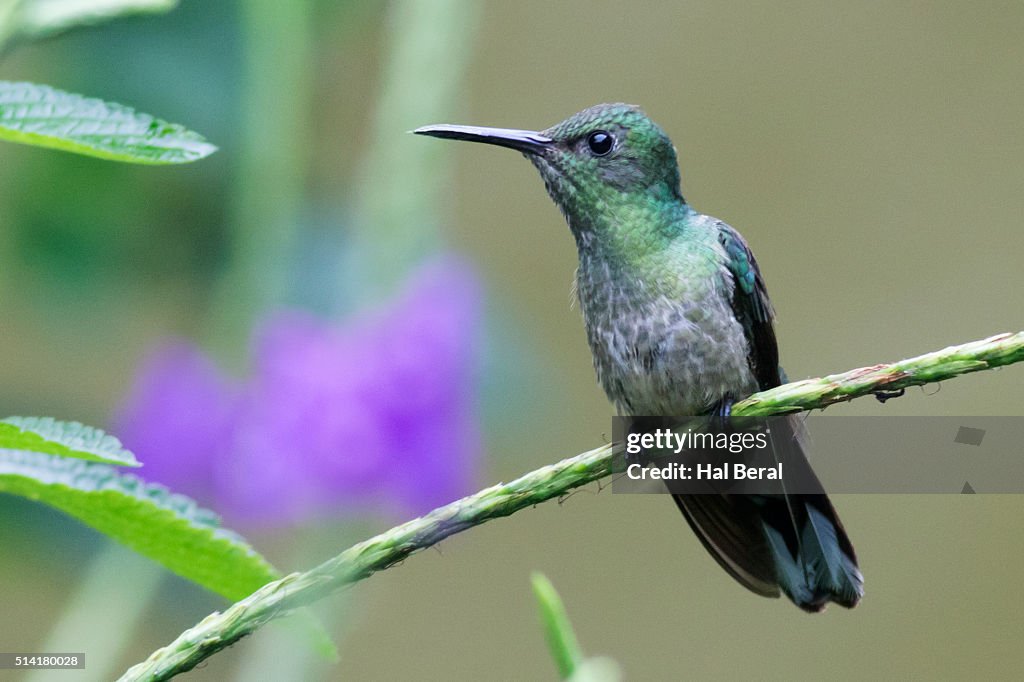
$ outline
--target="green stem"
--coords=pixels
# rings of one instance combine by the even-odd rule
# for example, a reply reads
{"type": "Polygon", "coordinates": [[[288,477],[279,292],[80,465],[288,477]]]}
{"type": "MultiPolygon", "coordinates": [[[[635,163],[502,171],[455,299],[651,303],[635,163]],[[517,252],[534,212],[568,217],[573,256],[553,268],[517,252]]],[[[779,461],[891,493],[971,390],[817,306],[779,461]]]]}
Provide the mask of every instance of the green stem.
{"type": "Polygon", "coordinates": [[[244,38],[241,139],[237,154],[237,174],[229,211],[229,260],[213,298],[209,326],[213,344],[226,357],[239,357],[238,348],[245,348],[252,323],[266,309],[281,304],[286,294],[290,250],[294,249],[294,236],[298,228],[310,146],[309,105],[312,99],[313,12],[310,0],[247,0],[240,5],[244,38]]]}
{"type": "Polygon", "coordinates": [[[391,45],[376,106],[372,136],[360,173],[359,196],[359,218],[356,223],[359,264],[359,288],[361,297],[386,296],[414,265],[442,244],[439,197],[443,197],[450,165],[450,151],[439,145],[425,145],[406,133],[428,121],[447,121],[453,112],[453,102],[459,102],[482,4],[469,0],[436,0],[429,2],[402,0],[391,5],[389,16],[391,45]]]}
{"type": "Polygon", "coordinates": [[[570,620],[561,599],[550,580],[541,573],[535,571],[531,577],[532,585],[538,604],[546,638],[561,679],[566,680],[574,675],[584,658],[570,620]]]}
{"type": "MultiPolygon", "coordinates": [[[[52,652],[86,652],[89,679],[110,679],[116,672],[116,663],[132,640],[132,634],[142,622],[160,584],[167,574],[151,561],[114,542],[108,541],[90,562],[76,571],[81,574],[79,583],[53,629],[37,650],[52,652]]],[[[25,682],[44,682],[55,678],[52,671],[34,670],[21,679],[25,682]]]]}
{"type": "MultiPolygon", "coordinates": [[[[126,672],[121,680],[161,680],[191,669],[210,656],[261,627],[269,621],[392,566],[454,534],[496,518],[513,514],[611,474],[613,445],[609,444],[536,470],[506,484],[495,485],[398,526],[354,546],[305,573],[295,573],[266,585],[221,613],[214,613],[126,672]]],[[[733,416],[761,416],[815,409],[881,391],[887,391],[949,379],[967,373],[989,369],[1024,361],[1024,332],[994,336],[898,362],[862,368],[820,378],[795,382],[756,394],[734,405],[733,416]]]]}
{"type": "Polygon", "coordinates": [[[18,31],[18,21],[23,0],[0,0],[0,56],[4,55],[11,39],[15,36],[18,31]]]}
{"type": "Polygon", "coordinates": [[[888,392],[945,380],[968,373],[1005,366],[1024,360],[1024,331],[1013,334],[1005,333],[984,339],[950,347],[891,364],[881,364],[855,369],[839,374],[789,383],[767,391],[757,393],[734,405],[732,413],[737,416],[765,416],[791,413],[821,408],[881,391],[888,392]]]}

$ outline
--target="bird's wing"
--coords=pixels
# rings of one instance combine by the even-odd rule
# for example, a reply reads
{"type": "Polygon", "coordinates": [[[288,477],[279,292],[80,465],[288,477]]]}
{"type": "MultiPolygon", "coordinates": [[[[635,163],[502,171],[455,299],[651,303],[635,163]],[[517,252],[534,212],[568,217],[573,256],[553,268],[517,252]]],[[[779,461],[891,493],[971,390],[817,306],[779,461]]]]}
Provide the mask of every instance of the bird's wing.
{"type": "Polygon", "coordinates": [[[719,223],[719,240],[728,257],[727,268],[733,279],[734,287],[732,306],[736,316],[743,326],[749,345],[749,360],[761,391],[781,384],[777,345],[773,324],[774,313],[768,297],[766,286],[752,251],[738,232],[725,223],[719,223]]]}
{"type": "MultiPolygon", "coordinates": [[[[677,505],[707,550],[731,576],[752,591],[763,596],[778,596],[781,590],[806,611],[821,611],[830,600],[849,608],[855,605],[863,594],[863,584],[853,547],[823,489],[814,494],[768,495],[674,495],[677,505]]],[[[728,225],[719,222],[718,238],[727,256],[727,270],[733,285],[732,307],[745,332],[749,344],[749,363],[762,391],[780,384],[782,379],[773,324],[773,313],[756,260],[742,237],[728,225]]],[[[806,460],[796,417],[790,417],[772,425],[772,440],[790,444],[787,470],[794,466],[804,469],[804,479],[817,481],[806,460]]]]}
{"type": "Polygon", "coordinates": [[[767,542],[759,510],[753,502],[745,497],[707,494],[672,496],[693,531],[709,553],[725,571],[742,585],[756,594],[767,597],[780,597],[780,592],[773,555],[767,542]]]}
{"type": "MultiPolygon", "coordinates": [[[[674,499],[694,532],[708,551],[733,578],[755,593],[763,596],[776,597],[780,595],[780,586],[774,554],[766,536],[760,499],[744,496],[708,495],[675,495],[674,499]]],[[[752,253],[742,237],[729,225],[719,222],[718,238],[726,256],[726,278],[732,278],[727,284],[733,288],[732,307],[737,318],[743,326],[748,343],[748,361],[761,389],[779,385],[778,351],[772,323],[773,313],[762,277],[752,253]]]]}

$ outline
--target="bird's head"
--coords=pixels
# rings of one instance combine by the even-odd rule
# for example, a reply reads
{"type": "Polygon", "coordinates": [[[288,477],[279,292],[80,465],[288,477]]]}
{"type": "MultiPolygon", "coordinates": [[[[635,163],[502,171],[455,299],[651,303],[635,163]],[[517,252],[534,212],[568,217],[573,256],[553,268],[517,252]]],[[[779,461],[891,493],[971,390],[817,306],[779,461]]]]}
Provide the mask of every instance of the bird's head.
{"type": "Polygon", "coordinates": [[[629,214],[641,210],[655,210],[666,205],[684,205],[675,149],[667,135],[638,107],[625,104],[600,104],[586,109],[543,131],[538,131],[453,125],[431,125],[412,131],[417,134],[492,144],[520,151],[539,169],[549,193],[565,215],[577,238],[604,223],[629,223],[629,214]]]}

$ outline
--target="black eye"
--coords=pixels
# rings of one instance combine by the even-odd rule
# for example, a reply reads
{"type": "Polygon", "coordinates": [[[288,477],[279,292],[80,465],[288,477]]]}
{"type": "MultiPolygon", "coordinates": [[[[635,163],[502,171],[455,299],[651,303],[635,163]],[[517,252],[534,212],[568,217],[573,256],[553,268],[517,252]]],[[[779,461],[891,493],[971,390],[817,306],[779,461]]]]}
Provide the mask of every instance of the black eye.
{"type": "Polygon", "coordinates": [[[609,153],[612,149],[614,145],[614,139],[611,134],[604,131],[595,131],[588,136],[587,140],[587,144],[591,152],[596,156],[603,156],[609,153]]]}

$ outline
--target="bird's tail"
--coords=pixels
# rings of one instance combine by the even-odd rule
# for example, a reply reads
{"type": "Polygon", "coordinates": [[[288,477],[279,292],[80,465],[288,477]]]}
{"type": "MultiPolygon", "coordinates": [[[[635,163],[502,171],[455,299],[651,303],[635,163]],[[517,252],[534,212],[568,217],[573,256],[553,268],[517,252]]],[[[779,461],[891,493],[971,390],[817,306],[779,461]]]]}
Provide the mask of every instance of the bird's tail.
{"type": "Polygon", "coordinates": [[[855,552],[837,515],[827,496],[823,494],[809,495],[790,495],[781,500],[774,500],[763,508],[761,520],[772,555],[779,587],[800,608],[811,612],[822,611],[830,600],[849,609],[855,606],[863,595],[863,579],[858,566],[855,552]],[[786,510],[770,509],[777,503],[786,505],[786,510]]]}
{"type": "Polygon", "coordinates": [[[725,570],[748,589],[763,596],[776,597],[783,592],[800,608],[813,612],[821,611],[831,601],[848,608],[855,606],[863,594],[863,581],[852,545],[826,494],[777,496],[675,495],[674,499],[703,545],[725,570]]]}
{"type": "MultiPolygon", "coordinates": [[[[863,582],[854,549],[828,497],[822,491],[813,494],[763,495],[731,495],[727,494],[673,495],[679,508],[704,546],[723,568],[739,582],[757,594],[776,597],[783,592],[800,608],[812,612],[822,611],[830,601],[848,608],[855,606],[863,595],[863,582]]],[[[799,449],[796,456],[800,465],[807,467],[805,474],[818,483],[799,449]]],[[[794,435],[800,427],[793,421],[794,435]]]]}

